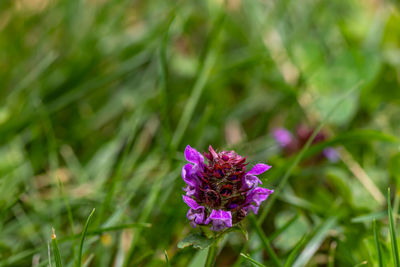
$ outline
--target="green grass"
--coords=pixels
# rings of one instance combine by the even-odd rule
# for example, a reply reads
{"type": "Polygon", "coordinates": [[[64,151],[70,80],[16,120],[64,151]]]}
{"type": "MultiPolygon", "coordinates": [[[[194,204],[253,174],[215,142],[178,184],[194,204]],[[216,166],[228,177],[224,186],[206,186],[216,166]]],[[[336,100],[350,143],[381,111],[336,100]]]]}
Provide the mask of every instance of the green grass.
{"type": "Polygon", "coordinates": [[[396,267],[400,266],[399,254],[397,240],[397,236],[395,226],[391,204],[390,187],[388,190],[388,213],[389,221],[390,235],[390,239],[392,250],[392,257],[394,265],[396,267]]]}
{"type": "Polygon", "coordinates": [[[210,144],[220,150],[234,150],[248,157],[251,166],[261,161],[274,167],[261,176],[263,186],[276,190],[255,215],[242,222],[249,236],[234,231],[220,242],[215,252],[217,266],[396,266],[400,264],[397,244],[400,173],[400,79],[400,10],[392,1],[276,1],[240,0],[213,1],[43,0],[0,1],[0,266],[31,266],[34,261],[40,266],[169,266],[204,266],[208,253],[191,248],[178,249],[177,245],[187,234],[195,232],[186,219],[187,206],[182,201],[184,183],[180,177],[181,169],[185,162],[183,152],[187,143],[203,152],[210,144]],[[286,127],[293,132],[300,123],[308,124],[315,133],[295,154],[285,155],[271,136],[275,127],[286,127]],[[337,163],[315,159],[326,147],[335,147],[341,156],[337,163]],[[315,145],[311,142],[321,131],[329,138],[315,145]],[[385,201],[384,193],[389,186],[392,192],[385,201]],[[53,227],[58,238],[49,238],[53,227]]]}
{"type": "Polygon", "coordinates": [[[373,225],[374,235],[376,247],[377,256],[379,265],[377,266],[381,267],[384,266],[383,263],[383,259],[382,255],[380,242],[379,240],[377,227],[376,222],[376,221],[374,218],[373,225]]]}

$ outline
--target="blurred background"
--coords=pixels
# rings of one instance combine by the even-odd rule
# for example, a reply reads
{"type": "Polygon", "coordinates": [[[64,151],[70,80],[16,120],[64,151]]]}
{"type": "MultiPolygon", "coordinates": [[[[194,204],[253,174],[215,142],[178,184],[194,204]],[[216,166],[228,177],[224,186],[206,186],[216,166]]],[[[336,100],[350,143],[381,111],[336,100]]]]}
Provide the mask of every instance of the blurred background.
{"type": "MultiPolygon", "coordinates": [[[[387,210],[387,188],[392,187],[393,213],[398,217],[399,197],[396,188],[400,181],[400,12],[394,1],[374,0],[297,1],[283,0],[208,0],[186,1],[152,0],[2,0],[0,7],[0,266],[49,266],[49,255],[54,262],[53,252],[48,246],[54,226],[64,266],[71,266],[79,244],[79,236],[92,209],[96,208],[89,226],[83,249],[83,262],[88,266],[166,266],[165,250],[172,266],[203,266],[207,251],[192,248],[178,249],[176,244],[193,230],[186,219],[187,206],[182,201],[184,183],[179,175],[185,160],[182,152],[187,144],[203,152],[210,145],[219,150],[233,150],[248,157],[251,166],[261,161],[274,167],[261,176],[264,186],[275,190],[274,198],[265,202],[257,218],[274,251],[283,263],[304,236],[292,266],[379,266],[371,221],[376,218],[385,266],[392,266],[387,210]],[[322,126],[319,138],[309,147],[299,146],[289,153],[274,137],[274,130],[284,127],[296,138],[301,138],[299,128],[307,128],[306,140],[318,126],[322,126]],[[334,149],[337,158],[330,160],[319,154],[328,147],[334,149]]],[[[252,258],[269,266],[274,266],[259,233],[245,220],[249,235],[248,241],[239,233],[232,233],[225,239],[216,266],[252,266],[239,252],[248,253],[252,258]]]]}

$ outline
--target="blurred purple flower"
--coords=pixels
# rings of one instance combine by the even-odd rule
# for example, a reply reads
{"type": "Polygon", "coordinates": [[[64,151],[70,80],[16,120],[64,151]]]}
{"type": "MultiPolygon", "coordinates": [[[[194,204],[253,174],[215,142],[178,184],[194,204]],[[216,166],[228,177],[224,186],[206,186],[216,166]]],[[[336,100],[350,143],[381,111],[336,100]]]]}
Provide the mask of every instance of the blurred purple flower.
{"type": "Polygon", "coordinates": [[[293,138],[291,132],[284,128],[277,128],[273,130],[273,135],[278,144],[282,147],[288,146],[291,143],[293,138]]]}
{"type": "Polygon", "coordinates": [[[190,207],[187,217],[194,228],[197,225],[211,225],[211,230],[218,231],[228,228],[244,219],[248,214],[251,209],[256,214],[262,202],[266,200],[273,191],[265,188],[257,187],[262,183],[256,175],[260,175],[272,167],[261,163],[256,164],[250,171],[247,171],[246,158],[239,155],[233,151],[223,151],[218,153],[209,145],[209,153],[204,153],[204,156],[188,145],[185,150],[185,159],[190,162],[182,167],[182,177],[187,185],[184,190],[186,194],[183,198],[184,202],[190,207]],[[205,157],[209,163],[205,164],[204,157],[205,157]]]}
{"type": "Polygon", "coordinates": [[[336,149],[335,149],[331,147],[328,147],[323,150],[323,155],[331,162],[335,163],[339,161],[339,155],[336,149]]]}
{"type": "MultiPolygon", "coordinates": [[[[273,136],[276,141],[283,150],[285,154],[289,156],[301,150],[301,149],[306,143],[313,133],[314,129],[302,124],[297,127],[293,135],[288,129],[282,128],[277,128],[273,130],[273,136]]],[[[338,153],[333,147],[326,147],[321,154],[314,158],[314,161],[318,161],[323,158],[327,158],[330,162],[336,162],[340,159],[338,153]]],[[[316,144],[320,142],[324,141],[328,138],[324,132],[319,132],[315,137],[312,144],[316,144]]]]}

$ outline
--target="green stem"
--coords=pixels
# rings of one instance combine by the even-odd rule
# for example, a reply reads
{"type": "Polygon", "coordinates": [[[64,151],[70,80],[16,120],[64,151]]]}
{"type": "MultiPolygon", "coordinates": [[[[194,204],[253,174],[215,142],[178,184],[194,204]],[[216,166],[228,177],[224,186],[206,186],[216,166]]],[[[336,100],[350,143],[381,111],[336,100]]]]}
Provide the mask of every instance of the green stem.
{"type": "Polygon", "coordinates": [[[207,259],[206,260],[205,267],[213,267],[215,264],[218,248],[218,240],[216,240],[216,241],[212,243],[210,247],[208,249],[207,259]]]}

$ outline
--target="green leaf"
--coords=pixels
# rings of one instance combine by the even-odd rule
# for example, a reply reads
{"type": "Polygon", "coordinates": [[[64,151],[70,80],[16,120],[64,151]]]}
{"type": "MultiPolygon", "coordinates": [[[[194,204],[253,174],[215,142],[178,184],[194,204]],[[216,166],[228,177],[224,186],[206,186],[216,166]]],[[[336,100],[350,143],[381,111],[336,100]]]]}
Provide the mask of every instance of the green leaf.
{"type": "Polygon", "coordinates": [[[193,246],[195,248],[201,249],[205,249],[209,247],[215,240],[211,239],[209,239],[200,233],[191,233],[178,243],[178,248],[182,248],[181,249],[189,246],[193,246]]]}
{"type": "Polygon", "coordinates": [[[389,219],[390,235],[391,239],[392,253],[394,264],[395,267],[399,267],[400,265],[398,250],[396,233],[392,211],[390,197],[390,188],[388,188],[388,199],[387,197],[388,205],[388,215],[389,219]]]}

